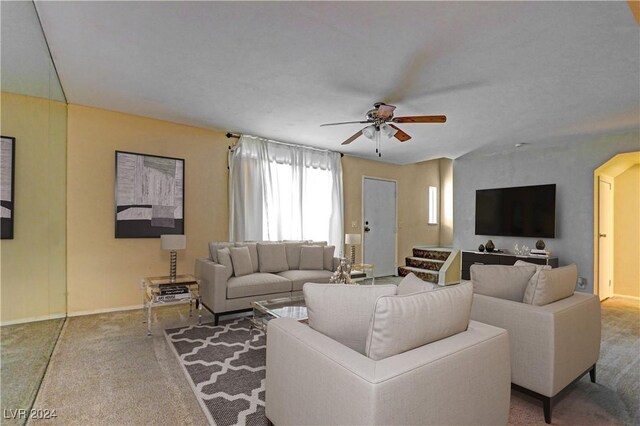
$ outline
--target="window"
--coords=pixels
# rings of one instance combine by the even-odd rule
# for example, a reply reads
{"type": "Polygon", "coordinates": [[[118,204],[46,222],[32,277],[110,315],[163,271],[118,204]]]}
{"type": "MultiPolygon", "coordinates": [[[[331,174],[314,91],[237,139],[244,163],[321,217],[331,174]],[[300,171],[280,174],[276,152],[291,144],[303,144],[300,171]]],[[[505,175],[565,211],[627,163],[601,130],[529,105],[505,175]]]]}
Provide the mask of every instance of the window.
{"type": "Polygon", "coordinates": [[[438,194],[437,187],[429,186],[428,189],[428,224],[438,224],[438,194]]]}
{"type": "Polygon", "coordinates": [[[305,240],[326,241],[340,250],[342,246],[343,230],[342,177],[340,153],[331,152],[280,143],[243,135],[230,155],[229,162],[230,171],[229,194],[230,218],[230,241],[263,240],[267,241],[284,240],[305,240]]]}

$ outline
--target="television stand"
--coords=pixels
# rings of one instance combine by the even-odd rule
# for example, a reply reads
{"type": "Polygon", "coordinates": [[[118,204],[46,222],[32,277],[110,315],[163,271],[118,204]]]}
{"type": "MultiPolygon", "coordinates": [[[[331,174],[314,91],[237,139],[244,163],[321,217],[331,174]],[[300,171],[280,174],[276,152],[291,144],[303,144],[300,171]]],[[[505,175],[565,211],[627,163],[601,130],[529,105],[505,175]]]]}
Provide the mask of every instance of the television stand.
{"type": "Polygon", "coordinates": [[[516,255],[508,253],[469,251],[462,250],[462,261],[461,278],[464,280],[470,280],[470,266],[474,264],[499,265],[514,265],[517,260],[522,260],[526,262],[542,265],[549,265],[553,268],[558,267],[558,257],[554,256],[520,255],[516,255]]]}

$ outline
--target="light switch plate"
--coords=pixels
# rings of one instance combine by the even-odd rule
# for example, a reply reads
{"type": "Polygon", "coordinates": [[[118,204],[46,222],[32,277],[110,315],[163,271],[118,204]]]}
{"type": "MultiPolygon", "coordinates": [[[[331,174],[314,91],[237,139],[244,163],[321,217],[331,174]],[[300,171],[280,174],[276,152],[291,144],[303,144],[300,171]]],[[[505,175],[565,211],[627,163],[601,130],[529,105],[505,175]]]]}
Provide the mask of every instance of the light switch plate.
{"type": "Polygon", "coordinates": [[[355,229],[356,227],[357,229],[357,222],[355,219],[353,222],[352,220],[351,227],[355,229]]]}

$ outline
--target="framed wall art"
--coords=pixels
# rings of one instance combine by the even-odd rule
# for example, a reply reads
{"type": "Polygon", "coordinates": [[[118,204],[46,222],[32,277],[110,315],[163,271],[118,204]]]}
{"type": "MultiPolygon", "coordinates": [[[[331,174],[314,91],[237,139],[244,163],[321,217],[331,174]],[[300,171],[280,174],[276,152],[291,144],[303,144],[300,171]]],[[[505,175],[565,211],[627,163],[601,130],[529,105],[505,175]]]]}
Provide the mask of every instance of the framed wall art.
{"type": "Polygon", "coordinates": [[[0,136],[0,239],[14,239],[15,195],[14,191],[15,185],[15,137],[0,136]]]}
{"type": "Polygon", "coordinates": [[[115,198],[115,238],[158,238],[164,234],[184,234],[184,159],[166,157],[128,152],[116,151],[115,163],[116,167],[115,198]]]}

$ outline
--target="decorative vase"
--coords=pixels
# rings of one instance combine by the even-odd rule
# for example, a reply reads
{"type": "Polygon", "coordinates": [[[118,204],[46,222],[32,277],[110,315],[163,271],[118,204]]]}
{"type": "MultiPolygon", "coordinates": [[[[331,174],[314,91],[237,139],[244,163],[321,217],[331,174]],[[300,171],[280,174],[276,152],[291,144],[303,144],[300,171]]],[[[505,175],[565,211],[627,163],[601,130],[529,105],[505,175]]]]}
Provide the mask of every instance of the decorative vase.
{"type": "Polygon", "coordinates": [[[485,246],[482,244],[480,244],[478,248],[479,253],[480,252],[484,252],[485,250],[485,246]]]}
{"type": "Polygon", "coordinates": [[[334,283],[351,284],[353,283],[351,279],[351,264],[344,258],[342,258],[339,265],[334,273],[330,279],[329,283],[334,283]]]}
{"type": "Polygon", "coordinates": [[[545,244],[543,240],[538,240],[535,245],[536,249],[540,250],[544,250],[545,246],[545,244]]]}
{"type": "Polygon", "coordinates": [[[488,240],[488,241],[485,245],[487,252],[493,252],[495,248],[495,246],[492,240],[488,240]]]}

